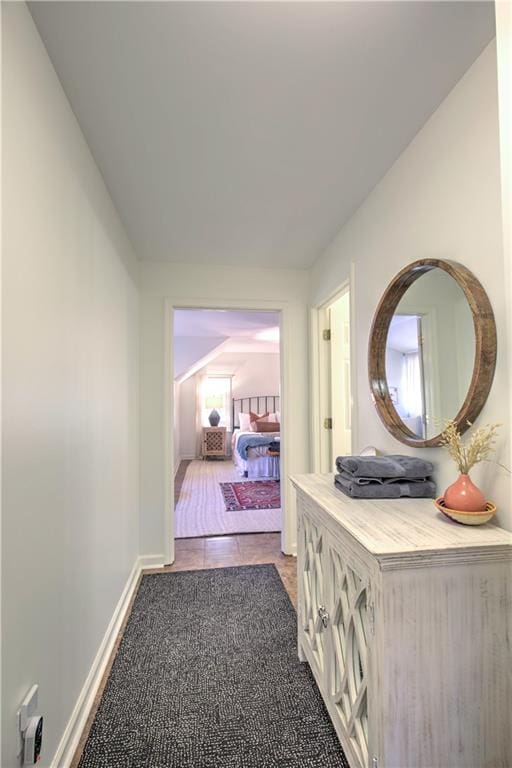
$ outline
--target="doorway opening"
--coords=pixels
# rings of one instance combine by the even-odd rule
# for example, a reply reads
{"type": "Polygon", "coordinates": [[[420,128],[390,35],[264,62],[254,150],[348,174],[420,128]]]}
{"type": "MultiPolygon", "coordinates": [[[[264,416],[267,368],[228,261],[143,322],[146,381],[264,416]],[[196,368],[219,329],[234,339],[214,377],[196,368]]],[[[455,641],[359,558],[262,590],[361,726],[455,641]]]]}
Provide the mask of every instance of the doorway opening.
{"type": "Polygon", "coordinates": [[[281,533],[282,528],[281,455],[281,365],[280,312],[236,309],[173,308],[173,379],[174,399],[173,440],[174,466],[174,535],[177,540],[237,534],[281,533]]]}
{"type": "Polygon", "coordinates": [[[314,471],[325,473],[334,471],[336,458],[342,455],[352,454],[354,440],[353,431],[353,403],[352,394],[354,374],[351,362],[352,355],[350,286],[348,282],[338,293],[322,306],[312,310],[312,409],[313,465],[314,471]]]}

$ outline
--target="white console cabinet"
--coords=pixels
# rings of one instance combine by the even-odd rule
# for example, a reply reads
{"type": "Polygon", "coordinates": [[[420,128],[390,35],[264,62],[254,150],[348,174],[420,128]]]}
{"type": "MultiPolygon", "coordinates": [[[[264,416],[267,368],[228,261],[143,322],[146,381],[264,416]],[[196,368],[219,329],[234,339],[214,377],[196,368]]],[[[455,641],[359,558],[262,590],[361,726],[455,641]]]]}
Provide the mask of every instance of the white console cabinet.
{"type": "Polygon", "coordinates": [[[492,525],[469,527],[455,524],[437,512],[431,500],[354,501],[335,489],[332,475],[304,475],[291,478],[297,493],[298,537],[298,631],[299,657],[309,663],[351,768],[510,768],[512,764],[512,668],[511,645],[512,534],[492,525]]]}

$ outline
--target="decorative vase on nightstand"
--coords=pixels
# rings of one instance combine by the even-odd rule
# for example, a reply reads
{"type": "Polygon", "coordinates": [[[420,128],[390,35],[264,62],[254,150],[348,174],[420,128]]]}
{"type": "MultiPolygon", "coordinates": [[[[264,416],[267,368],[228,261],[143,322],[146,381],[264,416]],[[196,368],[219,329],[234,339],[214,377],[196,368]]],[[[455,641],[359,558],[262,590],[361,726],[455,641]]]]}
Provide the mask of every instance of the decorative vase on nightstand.
{"type": "Polygon", "coordinates": [[[216,427],[219,425],[220,419],[220,415],[216,409],[214,408],[211,412],[208,417],[209,422],[212,427],[216,427]]]}

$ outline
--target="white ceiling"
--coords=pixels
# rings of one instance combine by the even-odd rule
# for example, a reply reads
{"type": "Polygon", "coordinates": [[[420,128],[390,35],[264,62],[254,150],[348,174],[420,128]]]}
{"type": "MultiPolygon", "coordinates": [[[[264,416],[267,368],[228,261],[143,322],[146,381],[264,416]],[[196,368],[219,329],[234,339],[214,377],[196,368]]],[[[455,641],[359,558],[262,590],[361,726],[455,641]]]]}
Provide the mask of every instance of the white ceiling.
{"type": "Polygon", "coordinates": [[[192,309],[177,309],[174,313],[173,331],[175,336],[192,337],[244,337],[257,339],[259,334],[279,325],[279,314],[271,311],[227,310],[192,309]]]}
{"type": "Polygon", "coordinates": [[[208,364],[220,362],[225,366],[225,373],[231,365],[240,365],[240,355],[248,356],[257,353],[279,353],[279,314],[275,312],[267,312],[227,310],[176,309],[174,313],[173,329],[174,341],[174,373],[176,379],[183,380],[208,364]],[[271,330],[274,340],[268,340],[266,334],[271,330]]]}
{"type": "MultiPolygon", "coordinates": [[[[216,375],[229,375],[233,376],[240,375],[248,367],[252,368],[253,359],[254,352],[234,353],[228,348],[226,352],[222,351],[216,358],[206,364],[203,370],[204,373],[216,375]]],[[[274,388],[270,384],[270,380],[274,378],[273,373],[274,369],[272,367],[265,378],[269,378],[268,389],[274,388]]],[[[262,361],[264,362],[268,361],[268,357],[262,361]]],[[[260,353],[255,354],[271,354],[270,353],[260,353]]],[[[260,357],[258,362],[262,362],[260,357]]]]}
{"type": "Polygon", "coordinates": [[[465,2],[161,2],[35,2],[29,6],[69,99],[140,259],[305,268],[310,266],[494,35],[493,3],[465,2]]]}

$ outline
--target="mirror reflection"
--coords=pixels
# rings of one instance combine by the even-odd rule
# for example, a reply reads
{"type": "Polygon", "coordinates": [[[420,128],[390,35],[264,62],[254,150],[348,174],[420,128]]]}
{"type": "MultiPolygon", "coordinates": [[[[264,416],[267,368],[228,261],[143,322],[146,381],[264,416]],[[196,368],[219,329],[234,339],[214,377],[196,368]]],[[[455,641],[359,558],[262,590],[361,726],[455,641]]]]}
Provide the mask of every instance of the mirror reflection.
{"type": "Polygon", "coordinates": [[[476,346],[472,312],[463,291],[454,278],[440,268],[434,268],[421,276],[409,287],[398,304],[389,327],[386,345],[386,374],[388,391],[396,411],[407,428],[417,437],[428,439],[440,433],[440,421],[456,417],[465,399],[472,379],[476,346]]]}

